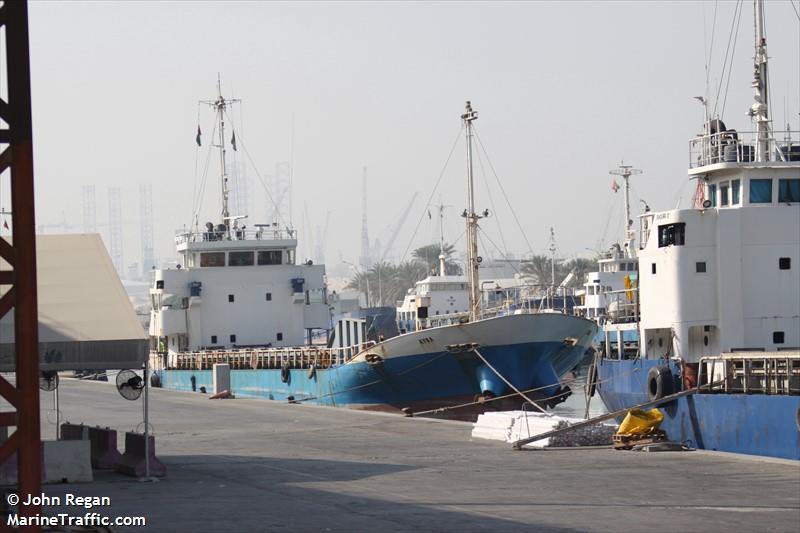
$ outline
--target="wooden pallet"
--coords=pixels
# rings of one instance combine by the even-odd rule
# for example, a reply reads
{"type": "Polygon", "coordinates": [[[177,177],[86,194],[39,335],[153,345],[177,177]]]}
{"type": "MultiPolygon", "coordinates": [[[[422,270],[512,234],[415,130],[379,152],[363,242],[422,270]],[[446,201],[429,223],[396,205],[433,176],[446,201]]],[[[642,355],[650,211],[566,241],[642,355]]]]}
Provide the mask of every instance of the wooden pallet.
{"type": "Polygon", "coordinates": [[[662,430],[658,430],[648,434],[615,434],[613,437],[613,448],[627,450],[631,449],[635,446],[659,443],[667,440],[666,433],[662,430]]]}

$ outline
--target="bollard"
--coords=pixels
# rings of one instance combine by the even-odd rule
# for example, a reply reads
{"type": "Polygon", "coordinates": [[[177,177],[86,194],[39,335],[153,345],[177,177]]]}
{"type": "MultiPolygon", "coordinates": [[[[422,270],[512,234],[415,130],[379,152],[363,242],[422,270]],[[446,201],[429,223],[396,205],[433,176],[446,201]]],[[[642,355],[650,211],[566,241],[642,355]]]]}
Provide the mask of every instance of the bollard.
{"type": "Polygon", "coordinates": [[[99,427],[94,427],[88,428],[88,435],[91,446],[91,459],[92,469],[109,470],[114,469],[114,465],[118,462],[121,456],[117,448],[117,431],[109,428],[103,428],[99,427]]]}
{"type": "MultiPolygon", "coordinates": [[[[145,460],[145,438],[143,434],[131,432],[126,432],[125,437],[125,452],[114,465],[114,469],[118,472],[135,477],[141,478],[146,475],[145,460]]],[[[154,436],[150,435],[148,439],[150,460],[149,461],[150,476],[155,477],[164,477],[166,474],[166,466],[158,460],[155,455],[155,449],[154,436]]]]}

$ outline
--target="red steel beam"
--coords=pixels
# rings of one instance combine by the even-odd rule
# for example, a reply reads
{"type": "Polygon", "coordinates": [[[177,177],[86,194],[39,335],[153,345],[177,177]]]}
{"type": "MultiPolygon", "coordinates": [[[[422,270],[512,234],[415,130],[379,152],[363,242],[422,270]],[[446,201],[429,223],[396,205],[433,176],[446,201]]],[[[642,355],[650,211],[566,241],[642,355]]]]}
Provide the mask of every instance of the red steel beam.
{"type": "MultiPolygon", "coordinates": [[[[27,1],[4,1],[0,11],[0,26],[5,26],[8,101],[0,103],[0,115],[8,125],[8,129],[0,129],[0,142],[9,144],[1,159],[0,171],[10,167],[12,210],[12,226],[13,246],[6,242],[0,243],[0,256],[11,259],[10,264],[13,269],[0,274],[0,283],[10,286],[11,295],[0,310],[7,311],[8,303],[13,303],[15,324],[16,390],[7,382],[0,383],[0,394],[9,399],[17,412],[0,414],[0,425],[16,425],[16,430],[0,448],[0,462],[16,452],[18,461],[18,491],[20,496],[41,494],[42,465],[39,411],[39,367],[34,198],[30,63],[27,1]]],[[[39,514],[42,510],[37,506],[19,505],[19,517],[39,514]]],[[[38,531],[39,527],[30,527],[28,531],[38,531]]]]}

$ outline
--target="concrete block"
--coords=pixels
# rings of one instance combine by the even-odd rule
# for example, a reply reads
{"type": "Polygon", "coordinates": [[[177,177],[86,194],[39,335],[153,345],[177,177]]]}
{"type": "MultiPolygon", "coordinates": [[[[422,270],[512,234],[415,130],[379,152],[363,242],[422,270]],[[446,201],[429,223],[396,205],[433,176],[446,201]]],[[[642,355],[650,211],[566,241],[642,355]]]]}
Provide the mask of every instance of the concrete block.
{"type": "Polygon", "coordinates": [[[72,424],[67,422],[62,424],[60,428],[60,436],[61,440],[88,440],[88,427],[81,424],[72,424]]]}
{"type": "Polygon", "coordinates": [[[225,363],[214,363],[212,372],[213,378],[213,389],[212,394],[217,394],[226,390],[230,390],[230,365],[225,363]]]}
{"type": "MultiPolygon", "coordinates": [[[[125,437],[125,452],[114,466],[115,470],[124,474],[140,478],[146,476],[145,465],[145,439],[143,434],[130,432],[126,432],[125,437]]],[[[164,477],[166,474],[166,468],[164,464],[159,461],[155,455],[155,439],[151,434],[149,437],[149,458],[150,476],[155,477],[164,477]]]]}
{"type": "Polygon", "coordinates": [[[90,444],[88,440],[62,440],[58,441],[43,441],[44,460],[43,483],[76,482],[93,482],[93,475],[90,457],[90,444]]]}
{"type": "Polygon", "coordinates": [[[109,470],[113,469],[115,464],[120,461],[121,455],[117,448],[117,431],[109,428],[91,427],[88,430],[88,436],[91,447],[91,463],[93,468],[98,469],[105,469],[109,470]]]}

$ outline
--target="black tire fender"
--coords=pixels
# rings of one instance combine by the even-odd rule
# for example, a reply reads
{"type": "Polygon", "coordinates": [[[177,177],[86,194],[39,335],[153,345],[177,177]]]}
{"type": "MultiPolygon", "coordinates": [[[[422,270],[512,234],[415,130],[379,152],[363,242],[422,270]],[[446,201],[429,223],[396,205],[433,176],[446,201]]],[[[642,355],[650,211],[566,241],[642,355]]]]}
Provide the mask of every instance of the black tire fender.
{"type": "Polygon", "coordinates": [[[650,369],[647,376],[647,389],[649,400],[657,400],[674,393],[674,381],[672,373],[668,366],[658,366],[650,369]]]}
{"type": "Polygon", "coordinates": [[[288,383],[290,375],[288,365],[284,363],[281,367],[281,381],[284,383],[288,383]]]}

